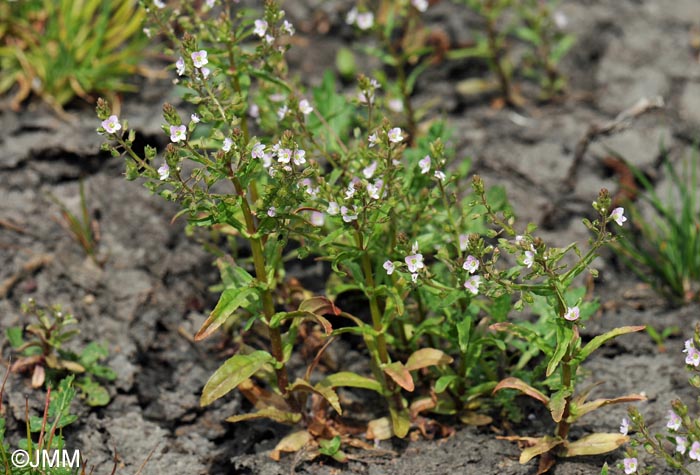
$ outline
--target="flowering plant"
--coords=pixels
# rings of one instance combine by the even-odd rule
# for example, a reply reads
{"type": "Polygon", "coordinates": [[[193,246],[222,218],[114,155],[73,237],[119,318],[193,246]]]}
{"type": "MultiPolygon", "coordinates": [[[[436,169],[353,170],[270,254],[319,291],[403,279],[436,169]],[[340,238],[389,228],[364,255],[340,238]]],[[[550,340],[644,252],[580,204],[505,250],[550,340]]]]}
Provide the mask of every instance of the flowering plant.
{"type": "MultiPolygon", "coordinates": [[[[134,149],[135,130],[113,112],[107,102],[98,101],[99,131],[107,140],[103,147],[115,156],[126,156],[126,178],[142,178],[149,189],[179,206],[191,225],[224,232],[235,244],[231,254],[217,260],[222,279],[220,300],[194,337],[199,341],[225,328],[232,333],[236,351],[211,377],[202,391],[201,405],[209,405],[237,387],[253,404],[256,412],[230,416],[232,422],[265,417],[297,426],[272,453],[302,449],[344,461],[343,444],[366,447],[336,415],[344,413],[337,388],[347,387],[373,391],[385,399],[387,411],[367,424],[367,438],[405,437],[412,427],[429,434],[425,412],[456,414],[467,423],[490,421],[482,410],[491,392],[511,387],[535,394],[551,407],[560,424],[555,443],[547,439],[530,452],[531,457],[564,445],[570,453],[593,453],[567,441],[568,426],[584,413],[619,400],[587,403],[573,396],[577,367],[606,340],[642,327],[626,327],[601,336],[582,347],[578,334],[579,320],[588,316],[583,302],[569,300],[568,288],[595,258],[597,249],[612,239],[605,226],[611,221],[622,222],[622,210],[610,212],[610,198],[603,191],[595,205],[600,218],[587,226],[596,234],[590,250],[567,270],[559,262],[575,245],[562,249],[547,248],[530,225],[521,236],[516,235],[512,213],[501,188],[487,190],[478,175],[473,178],[473,194],[461,193],[460,182],[469,169],[468,159],[453,165],[449,129],[436,120],[421,135],[407,116],[400,124],[388,120],[380,82],[360,74],[357,93],[350,99],[337,93],[332,75],[326,74],[321,85],[308,91],[291,78],[284,56],[295,30],[275,1],[267,1],[262,15],[227,2],[212,9],[210,2],[197,6],[183,1],[177,11],[155,3],[148,10],[172,44],[173,68],[191,108],[183,113],[168,103],[163,108],[163,132],[170,142],[161,155],[150,145],[141,152],[134,149]],[[541,351],[550,358],[546,376],[559,375],[561,381],[550,398],[513,377],[498,384],[498,375],[510,371],[510,361],[501,356],[510,337],[528,333],[507,321],[511,307],[520,310],[539,294],[556,310],[549,324],[557,338],[541,344],[541,351]],[[322,365],[328,345],[347,334],[359,336],[368,357],[366,374],[322,365]],[[322,290],[311,292],[288,274],[287,262],[293,258],[324,263],[329,276],[322,290]],[[513,266],[502,269],[501,251],[513,255],[513,266]],[[309,357],[303,369],[292,358],[297,352],[309,357]],[[340,304],[343,295],[353,294],[358,306],[340,304]],[[180,40],[175,32],[187,31],[180,40]],[[514,293],[521,298],[511,305],[514,293]]],[[[368,12],[358,10],[354,19],[359,29],[372,26],[368,12]]],[[[413,1],[411,15],[426,5],[413,1]]]]}
{"type": "MultiPolygon", "coordinates": [[[[629,418],[623,419],[620,431],[626,434],[630,431],[636,431],[627,452],[627,457],[623,468],[626,474],[636,473],[639,467],[638,473],[646,474],[653,473],[654,466],[650,464],[640,467],[638,461],[638,447],[643,447],[646,452],[663,461],[670,468],[677,470],[681,473],[689,475],[694,472],[689,469],[689,465],[700,460],[700,418],[692,415],[688,406],[680,400],[674,400],[671,404],[672,408],[667,411],[666,433],[653,433],[646,424],[643,416],[637,407],[629,407],[629,418]],[[633,466],[629,465],[627,461],[634,461],[633,466]]],[[[685,341],[684,347],[686,369],[692,374],[688,381],[693,387],[700,388],[700,352],[697,348],[700,344],[700,325],[696,325],[694,337],[685,341]]]]}

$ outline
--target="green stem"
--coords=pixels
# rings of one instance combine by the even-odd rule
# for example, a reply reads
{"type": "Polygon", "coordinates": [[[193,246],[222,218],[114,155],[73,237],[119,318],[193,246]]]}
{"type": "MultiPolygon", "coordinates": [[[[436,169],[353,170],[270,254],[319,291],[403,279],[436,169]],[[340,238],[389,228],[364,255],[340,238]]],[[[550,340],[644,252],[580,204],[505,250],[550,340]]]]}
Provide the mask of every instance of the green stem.
{"type": "Polygon", "coordinates": [[[271,344],[271,350],[273,357],[280,363],[275,370],[277,377],[278,386],[284,397],[289,398],[288,390],[289,380],[284,360],[284,355],[280,329],[269,327],[269,323],[275,313],[274,304],[267,277],[263,247],[261,238],[256,235],[256,227],[254,217],[247,199],[246,193],[237,177],[232,175],[231,180],[238,195],[241,199],[241,205],[251,246],[255,271],[257,280],[262,284],[262,299],[265,322],[268,326],[268,330],[271,344]]]}

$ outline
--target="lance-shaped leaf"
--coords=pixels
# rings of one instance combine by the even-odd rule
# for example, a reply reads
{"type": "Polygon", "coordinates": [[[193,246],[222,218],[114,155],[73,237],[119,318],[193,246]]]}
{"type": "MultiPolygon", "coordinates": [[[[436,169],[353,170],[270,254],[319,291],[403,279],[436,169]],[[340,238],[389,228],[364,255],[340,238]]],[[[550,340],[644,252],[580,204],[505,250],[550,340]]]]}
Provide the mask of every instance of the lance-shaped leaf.
{"type": "Polygon", "coordinates": [[[549,398],[538,390],[519,379],[514,377],[508,377],[498,383],[493,390],[493,394],[503,389],[515,389],[547,405],[549,404],[549,398]]]}
{"type": "Polygon", "coordinates": [[[564,440],[557,437],[545,436],[540,438],[520,438],[520,440],[526,441],[530,446],[523,450],[518,461],[522,464],[525,464],[535,457],[542,454],[549,452],[556,447],[564,443],[564,440]]]}
{"type": "Polygon", "coordinates": [[[300,430],[289,434],[279,441],[275,448],[271,451],[270,456],[274,461],[279,461],[280,459],[281,452],[290,452],[292,453],[297,452],[304,448],[307,444],[311,443],[313,438],[309,432],[305,430],[300,430]]]}
{"type": "Polygon", "coordinates": [[[341,408],[338,396],[334,390],[330,387],[318,384],[314,386],[302,379],[297,379],[289,388],[289,392],[298,391],[303,391],[316,393],[322,397],[335,409],[338,414],[342,415],[342,408],[341,408]]]}
{"type": "Polygon", "coordinates": [[[629,437],[618,433],[596,433],[584,437],[574,442],[568,443],[564,451],[561,455],[565,457],[570,457],[586,455],[597,455],[610,452],[616,449],[629,441],[629,437]]]}
{"type": "Polygon", "coordinates": [[[330,300],[325,297],[317,296],[305,300],[300,304],[298,310],[304,312],[309,312],[318,315],[333,315],[337,316],[341,314],[341,310],[330,300]]]}
{"type": "Polygon", "coordinates": [[[402,363],[397,361],[386,365],[383,369],[386,374],[400,386],[411,393],[415,388],[413,379],[409,371],[402,363]]]}
{"type": "Polygon", "coordinates": [[[273,363],[274,359],[270,354],[264,351],[256,351],[247,355],[235,355],[224,362],[210,378],[204,387],[200,401],[200,406],[206,406],[229,392],[235,388],[242,382],[252,376],[264,366],[269,363],[273,363]]]}
{"type": "Polygon", "coordinates": [[[255,289],[251,287],[244,287],[240,288],[230,288],[223,291],[217,304],[194,337],[197,342],[208,337],[212,334],[232,316],[237,309],[248,304],[250,298],[257,298],[257,294],[255,289]]]}
{"type": "Polygon", "coordinates": [[[274,407],[270,406],[253,413],[232,416],[226,419],[226,421],[235,423],[237,422],[255,419],[267,418],[284,424],[288,424],[292,425],[298,423],[301,419],[301,414],[281,410],[274,407]]]}
{"type": "Polygon", "coordinates": [[[446,354],[440,350],[432,348],[423,348],[413,353],[408,359],[405,366],[408,371],[411,371],[430,366],[445,365],[453,362],[453,358],[446,354]]]}
{"type": "Polygon", "coordinates": [[[576,357],[579,362],[582,362],[596,350],[606,342],[618,336],[625,334],[641,331],[647,327],[642,325],[643,326],[629,326],[617,328],[596,337],[583,347],[576,357]]]}
{"type": "Polygon", "coordinates": [[[555,371],[565,354],[574,335],[573,331],[568,326],[560,325],[557,328],[557,342],[555,351],[550,360],[547,366],[546,375],[548,378],[555,371]]]}
{"type": "Polygon", "coordinates": [[[587,402],[578,406],[575,411],[575,416],[574,414],[566,421],[572,423],[588,413],[605,406],[615,404],[642,401],[647,399],[646,396],[639,394],[634,394],[610,399],[606,398],[602,398],[587,402]]]}
{"type": "Polygon", "coordinates": [[[295,311],[293,312],[280,312],[273,315],[269,325],[272,328],[277,328],[283,321],[296,318],[305,321],[310,320],[319,323],[323,328],[325,333],[328,335],[333,331],[332,325],[327,319],[320,315],[305,311],[295,311]]]}
{"type": "Polygon", "coordinates": [[[328,376],[322,380],[316,385],[317,387],[321,386],[334,388],[337,387],[353,387],[371,390],[381,394],[383,393],[381,385],[378,381],[350,372],[339,372],[328,376]]]}

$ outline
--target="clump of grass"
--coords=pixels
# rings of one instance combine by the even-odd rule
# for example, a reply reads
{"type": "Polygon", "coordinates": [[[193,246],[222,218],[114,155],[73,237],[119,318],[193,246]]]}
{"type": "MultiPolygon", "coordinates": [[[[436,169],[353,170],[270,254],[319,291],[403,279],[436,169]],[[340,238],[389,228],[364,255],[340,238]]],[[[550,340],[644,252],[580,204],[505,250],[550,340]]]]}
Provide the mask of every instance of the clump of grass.
{"type": "Polygon", "coordinates": [[[698,152],[697,147],[688,159],[684,160],[680,171],[667,158],[663,167],[672,185],[665,199],[660,196],[649,179],[637,169],[632,168],[638,182],[642,184],[644,191],[640,196],[642,201],[650,206],[649,218],[645,217],[640,206],[633,203],[627,204],[632,225],[630,229],[622,231],[622,238],[617,241],[614,248],[625,264],[641,278],[652,285],[656,290],[673,302],[683,304],[699,298],[700,266],[700,189],[698,185],[698,152]]]}

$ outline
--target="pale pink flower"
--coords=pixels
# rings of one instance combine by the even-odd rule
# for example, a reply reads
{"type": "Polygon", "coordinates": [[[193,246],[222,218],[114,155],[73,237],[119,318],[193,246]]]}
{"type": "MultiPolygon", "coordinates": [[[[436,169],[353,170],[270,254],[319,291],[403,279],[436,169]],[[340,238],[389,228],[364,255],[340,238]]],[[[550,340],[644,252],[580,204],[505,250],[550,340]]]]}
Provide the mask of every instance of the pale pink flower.
{"type": "Polygon", "coordinates": [[[202,50],[191,53],[191,57],[194,65],[197,68],[201,68],[208,63],[207,54],[208,56],[207,50],[202,50]]]}
{"type": "Polygon", "coordinates": [[[177,73],[180,76],[184,75],[185,73],[186,66],[183,58],[179,57],[175,64],[177,73]]]}
{"type": "Polygon", "coordinates": [[[617,207],[611,212],[610,216],[619,226],[623,226],[623,223],[627,221],[627,219],[624,215],[624,208],[620,207],[617,207]]]}
{"type": "Polygon", "coordinates": [[[262,39],[266,34],[266,30],[267,32],[268,25],[267,21],[261,19],[257,19],[254,23],[254,28],[253,32],[262,39]]]}
{"type": "Polygon", "coordinates": [[[463,269],[468,271],[471,274],[473,274],[478,270],[479,266],[479,260],[475,257],[472,255],[468,255],[463,265],[463,269]]]}
{"type": "Polygon", "coordinates": [[[672,410],[669,410],[667,416],[668,417],[666,427],[671,430],[675,431],[679,429],[681,427],[682,421],[680,417],[672,410]]]}
{"type": "Polygon", "coordinates": [[[421,269],[425,267],[423,260],[423,255],[419,253],[415,253],[405,257],[405,261],[407,265],[410,272],[414,273],[421,269]]]}
{"type": "Polygon", "coordinates": [[[397,127],[390,129],[387,135],[388,135],[389,141],[393,143],[398,143],[402,142],[404,138],[402,134],[402,130],[398,127],[397,127]]]}
{"type": "Polygon", "coordinates": [[[170,126],[169,131],[170,129],[170,138],[172,142],[177,143],[186,140],[187,137],[186,132],[186,127],[184,124],[179,126],[170,126]]]}
{"type": "Polygon", "coordinates": [[[418,164],[420,168],[421,172],[421,174],[426,174],[430,171],[431,163],[431,157],[427,154],[423,159],[419,160],[418,164]]]}
{"type": "Polygon", "coordinates": [[[333,216],[338,214],[340,209],[338,203],[333,201],[330,201],[328,205],[327,212],[328,214],[333,216]]]}
{"type": "Polygon", "coordinates": [[[169,175],[170,169],[167,163],[165,163],[160,167],[158,168],[157,172],[161,181],[164,181],[168,179],[169,175]]]}
{"type": "Polygon", "coordinates": [[[111,115],[109,118],[101,122],[103,129],[108,133],[113,134],[122,129],[122,127],[116,115],[111,115]]]}
{"type": "Polygon", "coordinates": [[[384,262],[383,267],[386,271],[388,275],[390,275],[394,272],[395,268],[395,266],[392,261],[388,260],[384,262]]]}
{"type": "Polygon", "coordinates": [[[569,307],[565,313],[564,318],[569,321],[575,321],[579,319],[580,315],[579,307],[577,306],[573,306],[575,307],[569,307]]]}
{"type": "Polygon", "coordinates": [[[299,103],[299,109],[302,114],[307,115],[311,113],[314,110],[307,99],[302,99],[299,103]]]}
{"type": "Polygon", "coordinates": [[[481,277],[477,275],[472,275],[464,284],[465,289],[474,295],[477,295],[479,290],[478,290],[481,283],[481,277]]]}
{"type": "Polygon", "coordinates": [[[636,458],[626,458],[623,460],[624,470],[624,471],[626,475],[630,475],[636,472],[638,467],[638,462],[636,458]]]}

